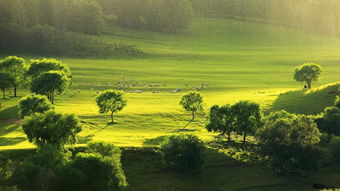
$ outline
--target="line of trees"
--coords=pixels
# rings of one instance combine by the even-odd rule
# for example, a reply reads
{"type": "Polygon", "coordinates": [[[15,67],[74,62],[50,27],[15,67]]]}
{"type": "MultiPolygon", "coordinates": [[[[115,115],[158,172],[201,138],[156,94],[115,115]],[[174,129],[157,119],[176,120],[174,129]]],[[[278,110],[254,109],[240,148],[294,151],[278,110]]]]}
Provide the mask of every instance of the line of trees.
{"type": "Polygon", "coordinates": [[[340,35],[340,16],[339,12],[340,8],[340,4],[336,1],[302,0],[227,0],[189,0],[192,4],[195,16],[227,18],[232,18],[277,24],[297,28],[319,33],[327,34],[333,36],[340,35]]]}

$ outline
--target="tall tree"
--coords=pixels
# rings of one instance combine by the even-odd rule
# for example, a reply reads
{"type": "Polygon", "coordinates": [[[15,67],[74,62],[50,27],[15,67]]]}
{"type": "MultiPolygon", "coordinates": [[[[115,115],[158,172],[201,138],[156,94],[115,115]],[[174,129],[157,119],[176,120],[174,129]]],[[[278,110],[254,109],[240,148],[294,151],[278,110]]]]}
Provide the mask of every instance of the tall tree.
{"type": "Polygon", "coordinates": [[[318,80],[320,76],[323,71],[320,65],[313,63],[306,63],[300,66],[295,69],[294,78],[297,81],[306,82],[308,90],[309,89],[312,87],[312,82],[317,81],[319,81],[318,80]]]}
{"type": "Polygon", "coordinates": [[[227,135],[228,139],[228,142],[231,142],[231,133],[235,130],[235,126],[234,121],[235,123],[235,117],[231,109],[230,105],[225,105],[221,107],[215,105],[211,107],[209,117],[209,122],[206,126],[206,130],[211,131],[218,132],[223,136],[227,135]]]}
{"type": "Polygon", "coordinates": [[[6,95],[5,90],[11,87],[13,87],[14,80],[11,75],[10,75],[7,73],[5,73],[1,72],[0,75],[0,87],[3,93],[3,99],[7,98],[6,97],[6,95]]]}
{"type": "Polygon", "coordinates": [[[70,80],[65,74],[64,72],[56,71],[50,71],[42,74],[38,77],[34,79],[33,80],[31,86],[31,91],[34,93],[39,94],[46,95],[51,102],[53,105],[54,103],[55,99],[55,93],[60,94],[66,90],[70,85],[71,81],[70,80]]]}
{"type": "Polygon", "coordinates": [[[235,116],[235,123],[236,132],[239,134],[243,135],[243,141],[245,144],[246,140],[247,135],[254,135],[257,129],[258,129],[263,125],[261,112],[259,104],[253,102],[245,101],[240,101],[232,106],[231,109],[235,116]]]}
{"type": "Polygon", "coordinates": [[[111,123],[113,123],[113,118],[114,114],[121,110],[126,106],[127,102],[127,101],[124,97],[124,92],[115,90],[107,90],[105,91],[100,93],[96,99],[97,106],[99,107],[99,112],[102,113],[110,113],[111,119],[111,123]]]}
{"type": "Polygon", "coordinates": [[[63,72],[69,77],[71,77],[71,72],[68,66],[64,64],[60,61],[55,59],[49,59],[45,58],[43,59],[38,60],[40,59],[31,60],[31,63],[29,68],[27,72],[27,74],[31,76],[32,78],[36,78],[40,75],[45,72],[48,72],[53,70],[55,71],[59,71],[63,72]]]}
{"type": "Polygon", "coordinates": [[[23,58],[22,58],[15,56],[9,56],[2,61],[0,65],[0,71],[2,71],[6,72],[10,74],[13,80],[14,93],[14,97],[18,96],[17,95],[17,88],[25,84],[26,75],[27,69],[28,71],[28,66],[23,58]]]}
{"type": "Polygon", "coordinates": [[[202,111],[203,109],[203,99],[201,95],[199,93],[195,92],[189,92],[189,93],[183,96],[180,101],[180,105],[182,105],[182,106],[186,111],[190,111],[192,114],[192,120],[196,119],[195,118],[196,113],[202,111]]]}

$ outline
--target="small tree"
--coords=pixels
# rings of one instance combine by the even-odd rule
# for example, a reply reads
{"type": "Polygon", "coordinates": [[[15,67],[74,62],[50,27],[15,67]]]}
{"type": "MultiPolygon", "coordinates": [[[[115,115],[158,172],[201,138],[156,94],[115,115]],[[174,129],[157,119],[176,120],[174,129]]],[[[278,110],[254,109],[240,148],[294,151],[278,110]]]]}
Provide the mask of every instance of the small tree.
{"type": "Polygon", "coordinates": [[[160,147],[160,151],[162,159],[166,166],[178,170],[189,170],[198,169],[202,167],[203,162],[201,154],[202,147],[203,149],[202,143],[197,136],[191,135],[182,134],[180,135],[176,135],[167,137],[160,147]]]}
{"type": "Polygon", "coordinates": [[[243,135],[243,141],[245,144],[246,140],[247,135],[254,135],[257,129],[259,129],[263,124],[261,117],[261,112],[259,104],[247,101],[240,101],[232,106],[230,111],[234,114],[235,118],[235,128],[237,133],[241,135],[243,135]]]}
{"type": "Polygon", "coordinates": [[[231,142],[231,133],[235,130],[234,123],[235,118],[230,106],[229,105],[225,105],[221,107],[215,105],[211,107],[209,117],[209,124],[206,125],[206,128],[210,133],[211,131],[218,132],[223,136],[227,135],[228,137],[228,142],[231,142]]]}
{"type": "Polygon", "coordinates": [[[14,93],[14,97],[18,96],[17,95],[17,88],[25,84],[26,74],[28,67],[28,66],[23,58],[18,57],[14,56],[9,56],[2,61],[0,65],[0,71],[2,71],[6,72],[10,75],[13,80],[14,93]]]}
{"type": "Polygon", "coordinates": [[[320,76],[323,71],[320,65],[313,63],[307,63],[300,66],[295,69],[294,78],[296,81],[305,82],[306,82],[308,90],[309,89],[312,87],[312,82],[317,81],[319,81],[318,80],[320,76]]]}
{"type": "Polygon", "coordinates": [[[111,123],[113,123],[113,115],[119,111],[120,111],[126,106],[127,102],[127,101],[124,97],[124,92],[115,90],[107,90],[105,91],[100,93],[96,99],[96,102],[99,108],[99,112],[102,113],[110,113],[111,119],[111,123]]]}
{"type": "Polygon", "coordinates": [[[71,76],[71,72],[68,66],[62,63],[62,62],[55,59],[49,59],[43,58],[45,59],[37,60],[31,60],[31,63],[29,68],[27,72],[27,74],[33,78],[34,79],[38,77],[42,74],[46,72],[53,71],[59,71],[64,72],[66,76],[70,78],[71,76]]]}
{"type": "Polygon", "coordinates": [[[19,115],[22,119],[27,116],[29,116],[35,113],[43,113],[54,108],[54,107],[51,103],[47,98],[46,96],[34,94],[33,94],[23,97],[19,102],[19,115]]]}
{"type": "Polygon", "coordinates": [[[265,127],[259,131],[258,135],[259,145],[264,156],[268,156],[271,162],[271,166],[279,173],[300,173],[306,170],[312,170],[317,168],[321,159],[322,153],[318,148],[313,145],[317,144],[320,140],[320,133],[313,119],[307,116],[290,114],[280,111],[282,112],[272,114],[266,118],[265,127]]]}
{"type": "Polygon", "coordinates": [[[56,93],[60,94],[68,88],[71,82],[70,83],[70,78],[67,77],[63,72],[57,71],[50,71],[42,74],[38,77],[33,80],[31,86],[31,92],[39,94],[46,95],[51,102],[53,105],[54,103],[54,98],[56,93]]]}
{"type": "Polygon", "coordinates": [[[3,93],[3,99],[7,98],[6,97],[6,95],[5,90],[8,89],[13,86],[14,80],[8,73],[0,73],[0,87],[3,93]]]}
{"type": "Polygon", "coordinates": [[[198,93],[194,92],[189,92],[189,93],[185,95],[181,98],[180,105],[182,105],[185,110],[191,112],[192,114],[192,120],[196,119],[195,118],[195,114],[198,112],[203,110],[203,100],[202,96],[198,93]]]}
{"type": "Polygon", "coordinates": [[[59,114],[52,110],[42,114],[40,113],[36,113],[31,116],[26,117],[22,125],[24,131],[27,136],[29,141],[35,144],[40,147],[47,144],[51,144],[56,145],[61,147],[66,144],[74,144],[76,141],[76,136],[81,130],[79,119],[75,115],[63,114],[59,114]]]}

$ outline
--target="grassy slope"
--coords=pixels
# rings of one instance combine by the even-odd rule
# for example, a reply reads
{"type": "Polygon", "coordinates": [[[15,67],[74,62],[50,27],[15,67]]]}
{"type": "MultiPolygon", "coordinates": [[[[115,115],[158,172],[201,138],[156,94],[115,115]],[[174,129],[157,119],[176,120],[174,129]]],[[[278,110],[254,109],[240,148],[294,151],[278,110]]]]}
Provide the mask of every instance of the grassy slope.
{"type": "MultiPolygon", "coordinates": [[[[302,84],[292,81],[292,72],[297,65],[310,61],[316,62],[322,65],[325,71],[321,81],[315,85],[321,85],[339,80],[339,40],[324,36],[312,35],[299,31],[273,26],[248,23],[233,20],[213,19],[196,19],[190,30],[183,34],[177,35],[119,29],[115,29],[113,35],[95,37],[106,41],[123,42],[137,45],[149,54],[144,58],[128,60],[114,59],[99,60],[83,59],[59,58],[70,66],[74,74],[74,82],[72,88],[56,100],[58,111],[69,113],[76,113],[84,123],[84,130],[80,135],[80,145],[92,140],[103,141],[111,141],[120,146],[152,146],[152,139],[177,132],[188,123],[190,116],[178,104],[181,96],[186,92],[200,86],[201,83],[208,84],[201,92],[204,97],[205,103],[207,109],[213,104],[233,103],[242,99],[249,99],[260,103],[264,109],[268,108],[280,93],[302,87],[302,84]],[[142,94],[127,93],[128,105],[116,118],[116,124],[108,124],[109,118],[99,114],[94,101],[97,91],[117,87],[120,80],[125,85],[138,83],[140,87],[123,88],[128,91],[143,90],[142,94]],[[151,84],[158,84],[162,87],[152,88],[144,88],[151,84]],[[171,93],[176,88],[182,89],[181,93],[171,93]],[[161,93],[151,93],[157,90],[161,93]]],[[[18,127],[2,119],[0,132],[2,149],[31,147],[18,127]]],[[[213,134],[206,132],[203,126],[204,120],[203,114],[196,122],[191,124],[187,127],[193,133],[198,134],[205,140],[212,138],[213,134]]],[[[18,99],[11,99],[4,103],[5,109],[0,111],[0,118],[5,119],[16,117],[15,106],[18,99]]],[[[23,95],[29,92],[25,90],[18,93],[23,95]]]]}

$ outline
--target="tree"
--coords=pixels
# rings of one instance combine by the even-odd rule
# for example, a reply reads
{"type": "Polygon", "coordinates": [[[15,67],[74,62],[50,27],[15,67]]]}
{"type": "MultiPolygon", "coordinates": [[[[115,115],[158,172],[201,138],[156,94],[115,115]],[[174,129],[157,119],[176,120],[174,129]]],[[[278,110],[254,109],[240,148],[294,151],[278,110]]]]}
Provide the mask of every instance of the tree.
{"type": "Polygon", "coordinates": [[[192,114],[192,120],[196,119],[195,118],[195,114],[198,112],[203,110],[203,100],[202,96],[198,93],[194,92],[189,92],[188,94],[184,95],[181,99],[180,103],[186,111],[190,111],[192,114]]]}
{"type": "Polygon", "coordinates": [[[312,117],[301,115],[290,114],[286,112],[281,111],[270,114],[270,116],[266,118],[265,127],[259,131],[257,136],[261,152],[264,156],[268,156],[271,162],[271,166],[279,173],[300,173],[306,170],[312,170],[318,167],[323,153],[314,145],[320,142],[320,133],[312,117]]]}
{"type": "Polygon", "coordinates": [[[34,79],[38,77],[42,74],[46,72],[53,71],[59,71],[64,72],[67,77],[71,77],[71,72],[68,66],[62,63],[62,62],[55,59],[47,59],[46,58],[39,60],[40,59],[32,60],[31,59],[31,63],[27,73],[29,75],[34,79]]]}
{"type": "Polygon", "coordinates": [[[318,125],[319,130],[328,134],[328,140],[331,141],[332,135],[339,136],[340,134],[340,108],[334,106],[330,107],[326,107],[321,117],[315,120],[318,125]]]}
{"type": "Polygon", "coordinates": [[[111,119],[111,123],[113,123],[113,115],[119,111],[120,111],[126,106],[127,102],[127,101],[124,97],[124,92],[116,90],[107,90],[103,92],[102,92],[97,96],[96,101],[97,105],[99,108],[99,112],[102,113],[110,113],[111,119]]]}
{"type": "Polygon", "coordinates": [[[323,71],[320,65],[313,63],[306,63],[300,66],[295,69],[294,78],[296,81],[305,82],[306,82],[308,90],[309,89],[312,87],[312,82],[317,81],[319,81],[318,80],[320,76],[323,71]]]}
{"type": "Polygon", "coordinates": [[[160,147],[160,151],[162,159],[164,163],[167,167],[173,168],[177,170],[189,170],[198,169],[202,167],[203,162],[201,154],[201,151],[203,147],[202,143],[197,136],[184,134],[176,135],[167,137],[162,143],[160,147]]]}
{"type": "Polygon", "coordinates": [[[0,76],[0,87],[3,93],[3,99],[7,98],[6,97],[6,95],[5,90],[13,86],[14,79],[13,79],[11,75],[7,73],[2,73],[1,71],[0,76]]]}
{"type": "Polygon", "coordinates": [[[335,107],[340,108],[340,97],[337,97],[335,102],[334,105],[335,107]]]}
{"type": "Polygon", "coordinates": [[[231,134],[235,129],[234,123],[235,117],[231,109],[230,105],[225,105],[221,107],[215,105],[211,107],[209,117],[209,124],[206,125],[206,128],[210,133],[211,131],[218,132],[223,136],[227,135],[228,137],[228,142],[231,142],[231,134]]]}
{"type": "Polygon", "coordinates": [[[0,71],[6,72],[10,74],[13,80],[14,93],[14,97],[18,96],[17,95],[17,88],[24,84],[25,83],[27,68],[28,70],[28,66],[23,58],[18,57],[14,56],[9,56],[2,61],[0,65],[0,71]]]}
{"type": "Polygon", "coordinates": [[[246,140],[247,135],[254,135],[257,129],[259,129],[263,125],[260,107],[259,104],[253,102],[245,101],[240,101],[232,106],[230,111],[234,114],[235,118],[235,123],[234,121],[236,131],[238,134],[243,135],[243,141],[245,144],[246,140]]]}
{"type": "Polygon", "coordinates": [[[19,102],[19,115],[22,119],[27,116],[29,116],[35,113],[43,113],[49,110],[54,109],[54,107],[51,103],[47,98],[46,96],[34,94],[33,94],[23,97],[19,102]]]}
{"type": "Polygon", "coordinates": [[[46,95],[51,102],[53,105],[54,103],[54,98],[56,93],[60,94],[66,90],[69,86],[71,82],[69,78],[62,72],[58,71],[50,71],[42,74],[38,77],[34,79],[33,80],[31,86],[31,91],[34,93],[39,94],[46,95]]]}
{"type": "Polygon", "coordinates": [[[66,114],[62,114],[56,113],[53,109],[42,114],[40,113],[36,113],[31,116],[25,118],[22,127],[30,142],[32,142],[39,147],[48,144],[52,144],[61,147],[66,144],[74,144],[76,141],[76,136],[81,130],[79,119],[74,115],[66,114]]]}

